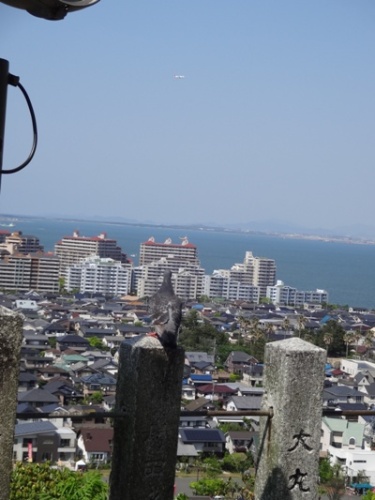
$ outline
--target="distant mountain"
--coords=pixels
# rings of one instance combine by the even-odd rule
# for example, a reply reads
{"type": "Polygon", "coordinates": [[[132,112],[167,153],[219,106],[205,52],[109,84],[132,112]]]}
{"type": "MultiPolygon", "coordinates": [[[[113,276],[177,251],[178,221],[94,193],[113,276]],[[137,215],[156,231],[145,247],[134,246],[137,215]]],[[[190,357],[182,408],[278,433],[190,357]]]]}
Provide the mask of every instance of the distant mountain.
{"type": "Polygon", "coordinates": [[[328,237],[338,237],[358,239],[365,239],[375,241],[375,226],[370,226],[363,224],[351,224],[339,226],[332,228],[325,228],[319,227],[313,228],[275,219],[258,220],[246,222],[230,223],[219,223],[214,221],[182,223],[170,223],[166,222],[162,223],[151,220],[140,220],[118,216],[108,216],[98,215],[86,216],[77,214],[74,216],[69,216],[58,213],[51,213],[47,215],[42,215],[0,214],[0,218],[7,220],[12,220],[16,218],[33,219],[33,218],[58,219],[71,219],[91,221],[120,223],[132,225],[183,228],[192,229],[229,230],[251,231],[261,233],[306,235],[328,237]]]}

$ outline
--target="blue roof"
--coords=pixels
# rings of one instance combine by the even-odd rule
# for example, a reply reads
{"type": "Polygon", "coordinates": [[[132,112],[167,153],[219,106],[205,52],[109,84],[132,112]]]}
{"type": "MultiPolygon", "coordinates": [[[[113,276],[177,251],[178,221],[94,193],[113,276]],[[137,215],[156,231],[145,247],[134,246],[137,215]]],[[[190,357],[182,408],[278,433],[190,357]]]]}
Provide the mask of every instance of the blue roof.
{"type": "Polygon", "coordinates": [[[48,421],[36,421],[36,422],[17,424],[15,426],[15,436],[43,433],[46,432],[52,432],[57,429],[55,425],[48,421]]]}
{"type": "Polygon", "coordinates": [[[190,377],[192,381],[201,381],[208,382],[212,381],[212,375],[208,374],[191,374],[190,377]]]}
{"type": "Polygon", "coordinates": [[[325,324],[332,319],[332,316],[328,315],[325,315],[320,321],[321,324],[325,324]]]}

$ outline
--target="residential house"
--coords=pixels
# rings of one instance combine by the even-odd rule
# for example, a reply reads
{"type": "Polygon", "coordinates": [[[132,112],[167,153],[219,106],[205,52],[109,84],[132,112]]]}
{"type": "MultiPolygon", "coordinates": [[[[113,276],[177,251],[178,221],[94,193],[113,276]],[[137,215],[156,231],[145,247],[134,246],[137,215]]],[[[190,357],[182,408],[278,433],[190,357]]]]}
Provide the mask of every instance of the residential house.
{"type": "Polygon", "coordinates": [[[370,383],[370,384],[359,387],[359,391],[363,393],[364,395],[364,403],[369,407],[374,408],[375,404],[375,382],[370,383]]]}
{"type": "Polygon", "coordinates": [[[25,371],[21,371],[19,375],[18,382],[18,391],[20,392],[24,392],[28,391],[37,387],[38,385],[37,377],[33,374],[25,371]]]}
{"type": "Polygon", "coordinates": [[[118,365],[113,359],[103,358],[102,359],[98,359],[92,363],[89,363],[90,368],[96,371],[98,371],[111,375],[112,377],[116,377],[118,372],[118,365]]]}
{"type": "Polygon", "coordinates": [[[230,454],[237,452],[247,453],[250,449],[253,442],[254,436],[254,432],[246,431],[230,431],[225,434],[226,442],[226,448],[230,454]]]}
{"type": "Polygon", "coordinates": [[[59,398],[60,405],[68,405],[72,403],[76,404],[82,400],[84,396],[78,392],[76,388],[72,382],[62,379],[57,378],[52,380],[45,385],[44,389],[48,391],[52,394],[59,398]]]}
{"type": "Polygon", "coordinates": [[[358,475],[364,471],[370,483],[375,484],[375,452],[371,450],[370,444],[365,433],[365,424],[354,422],[350,422],[344,419],[323,417],[322,422],[321,449],[321,454],[329,456],[332,465],[339,464],[344,471],[350,482],[354,482],[358,475]]]}
{"type": "Polygon", "coordinates": [[[50,344],[49,344],[47,336],[43,334],[40,334],[32,332],[24,331],[23,338],[23,345],[29,348],[35,349],[41,351],[45,351],[45,350],[50,348],[50,344]]]}
{"type": "Polygon", "coordinates": [[[37,369],[37,376],[41,379],[45,381],[51,380],[57,376],[61,378],[69,379],[70,375],[68,371],[64,368],[59,366],[54,365],[51,365],[40,368],[37,369]]]}
{"type": "Polygon", "coordinates": [[[185,406],[185,410],[193,412],[198,411],[204,411],[213,410],[215,409],[215,405],[209,400],[204,397],[201,397],[189,403],[185,406]]]}
{"type": "Polygon", "coordinates": [[[262,364],[255,364],[244,368],[243,375],[242,373],[243,381],[253,386],[261,386],[263,383],[263,379],[264,365],[262,364]]]}
{"type": "Polygon", "coordinates": [[[364,394],[352,388],[344,386],[334,386],[330,387],[326,387],[323,392],[323,406],[328,407],[335,407],[342,403],[363,403],[364,399],[364,394]]]}
{"type": "Polygon", "coordinates": [[[31,460],[37,462],[42,462],[47,460],[53,463],[72,468],[74,464],[74,459],[76,448],[76,433],[72,429],[65,427],[59,428],[49,421],[37,421],[32,422],[16,424],[15,429],[13,451],[13,457],[15,461],[20,461],[31,460]]]}
{"type": "Polygon", "coordinates": [[[196,363],[203,361],[214,364],[215,363],[214,356],[202,351],[188,351],[184,353],[189,362],[191,366],[195,364],[196,363]]]}
{"type": "Polygon", "coordinates": [[[230,372],[238,375],[242,375],[246,369],[253,365],[258,364],[258,360],[252,356],[244,352],[240,351],[232,351],[229,355],[224,364],[225,368],[230,372]]]}
{"type": "Polygon", "coordinates": [[[237,389],[230,388],[226,385],[216,384],[208,384],[197,387],[196,391],[198,397],[204,397],[208,399],[225,402],[230,397],[238,393],[237,389]]]}
{"type": "Polygon", "coordinates": [[[27,403],[35,408],[40,408],[48,404],[53,403],[59,403],[59,398],[48,391],[40,388],[36,388],[26,392],[22,392],[18,394],[18,403],[27,403]]]}
{"type": "Polygon", "coordinates": [[[191,373],[189,377],[189,382],[198,388],[200,386],[207,385],[208,383],[212,383],[212,375],[210,374],[193,374],[191,373]]]}
{"type": "Polygon", "coordinates": [[[73,349],[78,352],[82,352],[87,350],[90,345],[87,339],[86,339],[81,336],[73,334],[69,334],[62,337],[57,337],[57,347],[62,351],[69,349],[73,349]]]}
{"type": "Polygon", "coordinates": [[[214,454],[223,457],[225,450],[225,437],[222,431],[218,429],[186,428],[179,428],[179,440],[185,445],[189,444],[194,446],[197,453],[200,454],[214,454]]]}
{"type": "Polygon", "coordinates": [[[100,373],[94,373],[94,374],[80,378],[83,385],[83,392],[84,396],[89,396],[96,392],[100,391],[105,395],[114,395],[116,391],[117,380],[112,376],[100,373]]]}
{"type": "Polygon", "coordinates": [[[191,401],[195,400],[196,394],[196,390],[194,386],[190,384],[183,384],[182,387],[182,392],[181,396],[183,400],[186,400],[191,401]]]}
{"type": "Polygon", "coordinates": [[[77,446],[79,450],[79,453],[86,463],[91,463],[102,464],[107,463],[111,460],[113,444],[113,427],[102,427],[96,426],[94,427],[82,427],[78,436],[77,446]]]}
{"type": "Polygon", "coordinates": [[[229,398],[226,404],[226,410],[229,412],[243,411],[252,410],[259,410],[261,407],[261,399],[262,401],[261,395],[242,396],[238,396],[234,395],[229,398]]]}
{"type": "Polygon", "coordinates": [[[345,358],[341,360],[340,369],[348,375],[354,378],[359,372],[367,370],[371,372],[375,371],[375,363],[354,359],[347,359],[345,358]]]}
{"type": "Polygon", "coordinates": [[[186,416],[182,414],[180,417],[180,422],[179,427],[184,428],[186,427],[191,428],[209,428],[208,420],[206,416],[205,415],[199,416],[200,415],[190,416],[192,415],[186,416]]]}

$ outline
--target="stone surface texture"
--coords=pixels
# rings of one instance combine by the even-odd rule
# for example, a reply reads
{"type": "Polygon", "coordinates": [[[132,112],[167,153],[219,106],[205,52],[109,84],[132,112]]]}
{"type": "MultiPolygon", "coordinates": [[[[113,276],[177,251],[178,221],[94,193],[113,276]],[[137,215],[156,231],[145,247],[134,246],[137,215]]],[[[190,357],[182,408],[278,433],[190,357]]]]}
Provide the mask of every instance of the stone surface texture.
{"type": "Polygon", "coordinates": [[[17,402],[18,381],[20,358],[20,350],[23,336],[22,332],[23,324],[23,320],[21,316],[5,308],[0,307],[0,413],[0,500],[8,500],[10,496],[10,481],[13,465],[12,466],[14,431],[17,402]]]}
{"type": "Polygon", "coordinates": [[[265,390],[261,409],[273,408],[273,418],[261,417],[260,426],[258,465],[255,488],[255,500],[317,500],[318,468],[321,428],[322,397],[326,351],[298,338],[267,343],[265,355],[265,371],[264,386],[265,390]]]}
{"type": "Polygon", "coordinates": [[[143,336],[123,342],[120,351],[120,361],[116,400],[116,411],[125,411],[124,419],[114,419],[114,443],[110,487],[110,500],[173,500],[173,494],[181,398],[181,386],[184,363],[184,352],[182,348],[165,349],[155,337],[143,336]]]}

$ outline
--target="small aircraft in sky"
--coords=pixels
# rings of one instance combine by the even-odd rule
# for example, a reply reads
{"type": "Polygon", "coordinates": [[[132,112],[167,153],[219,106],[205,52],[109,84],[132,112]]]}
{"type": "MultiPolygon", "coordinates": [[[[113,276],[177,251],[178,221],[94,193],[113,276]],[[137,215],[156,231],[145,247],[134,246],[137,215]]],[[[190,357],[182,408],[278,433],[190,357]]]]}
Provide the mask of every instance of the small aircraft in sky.
{"type": "Polygon", "coordinates": [[[183,75],[177,75],[177,74],[172,78],[177,79],[183,79],[186,77],[183,75]]]}

